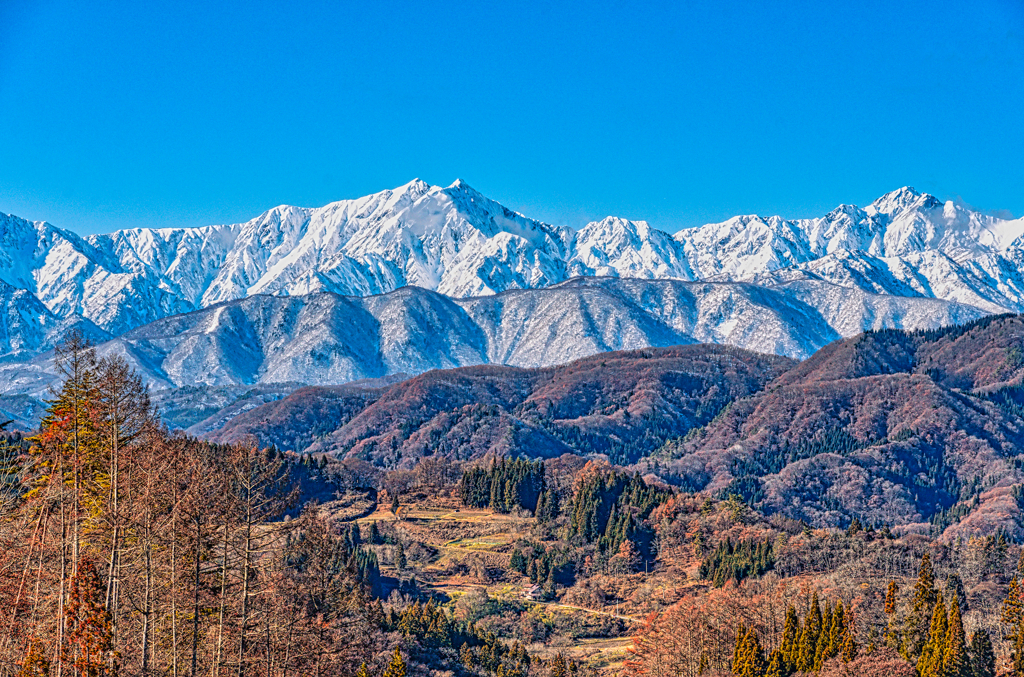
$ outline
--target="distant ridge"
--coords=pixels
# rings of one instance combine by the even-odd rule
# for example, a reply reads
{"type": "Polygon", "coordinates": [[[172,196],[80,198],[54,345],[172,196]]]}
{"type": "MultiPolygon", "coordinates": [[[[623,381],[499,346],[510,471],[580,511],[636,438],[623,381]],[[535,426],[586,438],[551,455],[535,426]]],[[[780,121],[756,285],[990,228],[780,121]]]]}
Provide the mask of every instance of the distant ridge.
{"type": "MultiPolygon", "coordinates": [[[[863,209],[845,204],[818,219],[788,220],[778,217],[742,216],[669,235],[642,222],[610,217],[575,230],[539,222],[492,201],[460,180],[444,188],[416,180],[397,188],[316,208],[278,206],[243,224],[176,229],[135,229],[84,238],[49,224],[0,214],[0,282],[29,293],[15,302],[22,317],[44,318],[43,306],[53,318],[38,321],[50,325],[86,321],[112,337],[161,318],[259,294],[299,295],[322,291],[364,297],[414,285],[457,299],[509,290],[542,288],[581,276],[750,282],[767,287],[794,280],[817,280],[879,294],[942,299],[972,305],[986,312],[1024,311],[1024,219],[1001,220],[905,187],[883,196],[863,209]]],[[[46,349],[53,337],[26,320],[0,348],[0,354],[46,349]]]]}

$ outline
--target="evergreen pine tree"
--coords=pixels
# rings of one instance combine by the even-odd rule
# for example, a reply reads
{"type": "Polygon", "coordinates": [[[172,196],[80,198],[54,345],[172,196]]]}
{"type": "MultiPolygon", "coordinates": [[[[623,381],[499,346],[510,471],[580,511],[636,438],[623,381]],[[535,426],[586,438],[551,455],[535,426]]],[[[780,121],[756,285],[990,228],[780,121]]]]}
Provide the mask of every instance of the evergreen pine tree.
{"type": "Polygon", "coordinates": [[[526,560],[521,551],[517,549],[513,553],[510,560],[510,567],[511,569],[520,573],[525,573],[526,569],[526,560]]]}
{"type": "Polygon", "coordinates": [[[958,599],[954,597],[951,602],[942,663],[942,671],[943,677],[971,677],[971,667],[966,646],[966,639],[962,621],[958,599]]]}
{"type": "Polygon", "coordinates": [[[383,674],[383,677],[405,677],[406,673],[406,664],[398,647],[396,647],[393,652],[389,663],[383,674]]]}
{"type": "Polygon", "coordinates": [[[840,649],[840,656],[843,662],[848,663],[856,658],[858,651],[858,646],[854,638],[854,634],[852,626],[852,622],[848,619],[846,625],[843,636],[840,649]]]}
{"type": "Polygon", "coordinates": [[[744,662],[744,672],[740,673],[740,677],[763,677],[766,671],[767,667],[763,649],[757,636],[753,628],[749,628],[747,632],[746,653],[746,658],[744,662]]]}
{"type": "Polygon", "coordinates": [[[1024,677],[1024,629],[1018,627],[1013,636],[1013,646],[1011,655],[1012,667],[1012,673],[1014,677],[1024,677]]]}
{"type": "Polygon", "coordinates": [[[934,586],[934,574],[929,553],[925,552],[922,557],[919,569],[918,579],[915,583],[911,606],[911,614],[907,617],[903,641],[903,649],[901,653],[910,661],[921,656],[929,639],[930,631],[930,621],[933,617],[938,593],[934,586]]]}
{"type": "Polygon", "coordinates": [[[996,660],[991,639],[986,631],[980,629],[972,635],[970,647],[970,657],[972,677],[996,677],[996,660]]]}
{"type": "Polygon", "coordinates": [[[940,592],[933,611],[928,636],[917,663],[918,674],[922,677],[943,677],[943,656],[945,648],[948,625],[948,618],[944,602],[940,592]]]}
{"type": "Polygon", "coordinates": [[[885,614],[890,617],[895,613],[896,609],[898,590],[897,584],[894,580],[890,580],[887,587],[884,610],[885,614]]]}
{"type": "Polygon", "coordinates": [[[552,567],[549,571],[544,585],[542,591],[544,598],[548,600],[554,599],[556,591],[556,587],[554,579],[554,570],[552,567]]]}
{"type": "Polygon", "coordinates": [[[783,677],[796,670],[799,660],[799,652],[801,632],[800,623],[795,608],[790,604],[787,609],[779,652],[782,661],[783,677]]]}
{"type": "Polygon", "coordinates": [[[804,626],[800,640],[797,669],[808,673],[813,670],[819,636],[821,631],[822,614],[816,590],[812,596],[811,605],[805,617],[804,626]]]}
{"type": "Polygon", "coordinates": [[[786,669],[784,658],[783,660],[781,649],[777,649],[772,651],[769,659],[767,668],[764,677],[788,677],[789,673],[786,669]]]}
{"type": "Polygon", "coordinates": [[[816,644],[813,668],[815,672],[819,672],[825,660],[830,649],[829,645],[834,618],[830,601],[826,601],[825,608],[822,617],[821,631],[818,636],[818,640],[816,644]]]}
{"type": "Polygon", "coordinates": [[[403,570],[407,567],[407,562],[403,547],[401,542],[399,541],[397,545],[396,553],[395,558],[395,565],[398,570],[403,570]]]}
{"type": "Polygon", "coordinates": [[[1022,598],[1022,591],[1018,579],[1014,578],[1010,580],[1007,596],[1003,602],[1001,614],[1001,622],[1015,629],[1020,623],[1021,618],[1024,618],[1024,598],[1022,598]]]}
{"type": "Polygon", "coordinates": [[[836,606],[833,613],[833,621],[830,630],[830,635],[826,653],[825,660],[838,656],[842,648],[842,644],[846,635],[846,616],[844,606],[840,600],[836,606]]]}

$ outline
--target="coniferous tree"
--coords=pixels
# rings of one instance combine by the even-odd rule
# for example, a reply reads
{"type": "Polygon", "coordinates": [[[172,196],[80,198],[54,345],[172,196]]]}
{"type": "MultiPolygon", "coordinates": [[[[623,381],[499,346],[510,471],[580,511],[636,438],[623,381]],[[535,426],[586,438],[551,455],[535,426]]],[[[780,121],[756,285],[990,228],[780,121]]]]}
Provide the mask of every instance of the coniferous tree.
{"type": "Polygon", "coordinates": [[[922,677],[943,677],[943,658],[946,644],[948,627],[948,614],[940,592],[935,603],[929,629],[928,636],[917,663],[918,674],[922,677]]]}
{"type": "Polygon", "coordinates": [[[934,574],[929,553],[925,552],[922,556],[911,602],[911,610],[906,622],[901,653],[907,660],[915,660],[920,657],[930,636],[930,623],[933,618],[938,594],[934,585],[934,574]]]}
{"type": "Polygon", "coordinates": [[[383,674],[383,677],[405,677],[406,673],[406,664],[398,647],[396,647],[393,652],[390,661],[383,674]]]}
{"type": "Polygon", "coordinates": [[[767,668],[764,652],[756,633],[752,627],[746,630],[742,637],[738,638],[733,669],[733,673],[739,677],[763,677],[767,668]]]}
{"type": "Polygon", "coordinates": [[[1001,609],[1001,622],[1009,626],[1014,629],[1019,626],[1022,618],[1024,618],[1024,596],[1018,579],[1012,578],[1009,583],[1008,592],[1001,609]]]}
{"type": "Polygon", "coordinates": [[[740,665],[741,656],[745,647],[745,640],[747,632],[747,628],[741,619],[737,628],[736,637],[736,643],[734,647],[733,657],[731,665],[731,669],[735,675],[740,665]]]}
{"type": "Polygon", "coordinates": [[[894,580],[890,580],[887,587],[884,608],[884,613],[890,617],[895,614],[898,594],[898,586],[894,580]]]}
{"type": "Polygon", "coordinates": [[[396,547],[395,564],[396,568],[401,571],[407,568],[407,560],[402,543],[399,541],[396,547]]]}
{"type": "Polygon", "coordinates": [[[854,638],[854,632],[852,626],[852,620],[848,617],[840,649],[840,654],[842,661],[848,663],[857,657],[858,650],[858,646],[854,638]]]}
{"type": "Polygon", "coordinates": [[[821,628],[815,648],[813,666],[814,672],[819,672],[830,650],[830,641],[834,619],[833,610],[830,601],[826,600],[825,607],[822,617],[822,623],[821,628]]]}
{"type": "Polygon", "coordinates": [[[814,670],[814,665],[818,640],[821,632],[822,614],[818,596],[816,590],[812,596],[810,607],[805,617],[803,629],[800,640],[797,669],[801,671],[808,672],[814,670]]]}
{"type": "Polygon", "coordinates": [[[785,661],[779,648],[771,652],[771,653],[765,673],[763,677],[788,677],[789,673],[786,669],[785,661]]]}
{"type": "Polygon", "coordinates": [[[778,652],[780,656],[782,669],[784,677],[796,670],[799,663],[801,630],[800,622],[794,607],[791,603],[787,608],[781,643],[778,652]]]}
{"type": "Polygon", "coordinates": [[[990,636],[985,630],[979,630],[972,635],[969,653],[972,677],[996,677],[996,659],[990,636]]]}
{"type": "Polygon", "coordinates": [[[1017,625],[1014,629],[1011,636],[1012,640],[1011,662],[1014,677],[1024,677],[1024,615],[1018,621],[1017,625]]]}
{"type": "Polygon", "coordinates": [[[953,597],[950,606],[942,663],[942,677],[971,677],[971,666],[967,652],[966,639],[961,616],[958,598],[953,597]]]}

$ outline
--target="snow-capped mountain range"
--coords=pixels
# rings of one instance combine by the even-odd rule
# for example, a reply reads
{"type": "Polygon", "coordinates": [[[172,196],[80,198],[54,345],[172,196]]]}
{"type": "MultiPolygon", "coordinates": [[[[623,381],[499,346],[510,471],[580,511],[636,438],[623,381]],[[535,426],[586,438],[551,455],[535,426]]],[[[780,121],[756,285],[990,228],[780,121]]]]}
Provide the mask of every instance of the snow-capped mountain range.
{"type": "MultiPolygon", "coordinates": [[[[889,193],[863,209],[844,204],[822,218],[803,220],[743,216],[670,235],[641,222],[610,217],[577,230],[545,224],[509,210],[459,181],[443,189],[417,180],[398,188],[313,209],[280,205],[243,224],[174,229],[134,229],[83,238],[49,224],[0,215],[0,282],[35,297],[24,296],[24,317],[43,317],[39,303],[53,316],[39,322],[47,327],[86,320],[111,337],[161,318],[259,294],[298,295],[326,291],[355,297],[386,293],[409,284],[456,298],[487,295],[513,289],[542,288],[581,275],[684,280],[747,281],[766,286],[799,279],[817,279],[876,293],[953,300],[993,312],[1024,310],[1024,219],[1002,220],[905,188],[889,193]]],[[[40,327],[31,337],[10,338],[1,352],[23,352],[45,348],[53,334],[40,327]]]]}
{"type": "Polygon", "coordinates": [[[106,352],[123,352],[156,388],[228,388],[271,383],[332,383],[480,363],[546,366],[602,351],[695,342],[715,342],[803,358],[830,341],[876,327],[927,328],[970,320],[990,312],[1024,311],[1024,219],[1002,220],[903,187],[862,208],[843,206],[818,219],[796,220],[743,216],[670,235],[641,222],[610,217],[577,230],[542,223],[507,209],[459,181],[443,189],[417,180],[392,190],[315,209],[280,206],[242,224],[175,229],[133,229],[84,238],[46,223],[0,215],[0,388],[8,405],[14,397],[26,421],[55,377],[46,351],[71,327],[79,327],[106,352]]]}

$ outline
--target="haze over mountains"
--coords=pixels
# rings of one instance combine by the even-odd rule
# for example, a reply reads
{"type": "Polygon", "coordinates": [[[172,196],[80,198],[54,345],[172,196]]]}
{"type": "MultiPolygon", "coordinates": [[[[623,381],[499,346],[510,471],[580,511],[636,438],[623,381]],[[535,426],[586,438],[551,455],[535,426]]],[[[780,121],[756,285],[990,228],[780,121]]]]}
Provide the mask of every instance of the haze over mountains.
{"type": "Polygon", "coordinates": [[[8,395],[40,395],[54,378],[45,353],[73,325],[110,351],[122,352],[158,388],[243,386],[260,383],[324,384],[484,363],[537,367],[562,363],[602,351],[703,342],[721,343],[803,359],[831,341],[874,328],[930,328],[972,320],[987,313],[1024,310],[1024,219],[1003,220],[905,188],[886,194],[864,209],[844,205],[818,219],[796,220],[743,216],[670,235],[641,222],[610,217],[577,230],[545,224],[509,210],[459,181],[443,189],[417,180],[398,188],[316,209],[280,206],[242,224],[176,229],[136,229],[83,238],[49,224],[0,215],[0,291],[7,302],[0,329],[0,380],[8,395]]]}

